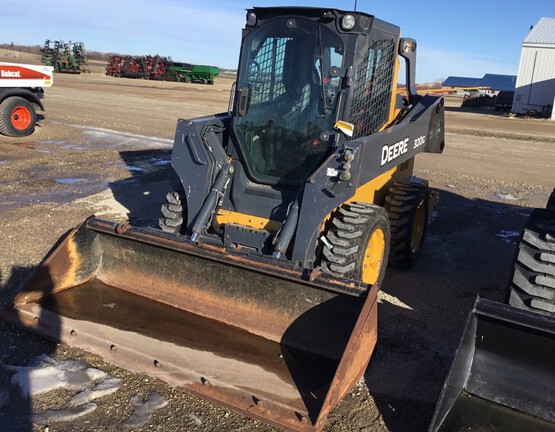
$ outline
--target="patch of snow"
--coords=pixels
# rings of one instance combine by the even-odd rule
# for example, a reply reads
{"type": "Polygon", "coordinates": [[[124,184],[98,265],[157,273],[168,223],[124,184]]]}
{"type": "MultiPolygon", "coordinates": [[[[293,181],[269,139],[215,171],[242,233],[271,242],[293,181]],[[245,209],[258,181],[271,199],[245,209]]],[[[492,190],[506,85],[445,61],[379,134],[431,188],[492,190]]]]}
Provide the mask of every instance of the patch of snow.
{"type": "Polygon", "coordinates": [[[147,161],[153,165],[158,166],[163,166],[171,163],[171,160],[169,159],[151,158],[147,161]]]}
{"type": "Polygon", "coordinates": [[[115,166],[126,169],[126,170],[131,171],[141,172],[144,171],[144,168],[135,166],[127,165],[115,165],[115,166]]]}
{"type": "Polygon", "coordinates": [[[507,193],[496,193],[493,195],[499,199],[504,200],[515,201],[521,199],[521,198],[515,196],[515,195],[507,193]]]}
{"type": "Polygon", "coordinates": [[[129,210],[117,201],[112,190],[108,189],[98,193],[76,200],[71,204],[74,205],[84,204],[95,211],[95,216],[108,215],[127,216],[129,210]]]}
{"type": "Polygon", "coordinates": [[[98,369],[92,368],[84,361],[68,360],[58,362],[45,355],[39,357],[29,366],[10,366],[10,369],[17,371],[12,378],[12,383],[19,386],[22,394],[25,396],[33,396],[49,392],[56,389],[65,388],[73,390],[80,390],[90,385],[92,381],[106,378],[108,374],[98,369]]]}
{"type": "Polygon", "coordinates": [[[80,150],[86,150],[90,149],[89,147],[78,145],[73,145],[70,144],[66,145],[60,146],[61,149],[80,150]]]}
{"type": "Polygon", "coordinates": [[[167,402],[164,397],[157,392],[153,390],[144,401],[137,396],[131,397],[130,402],[135,405],[135,407],[131,415],[123,424],[127,428],[138,427],[144,425],[155,411],[167,405],[167,402]]]}
{"type": "MultiPolygon", "coordinates": [[[[29,366],[17,366],[5,364],[0,359],[0,367],[15,372],[12,378],[12,383],[20,387],[22,395],[28,397],[46,393],[53,390],[60,389],[78,391],[71,400],[69,407],[58,409],[49,409],[42,413],[33,413],[31,421],[41,424],[46,424],[54,422],[72,421],[95,410],[98,406],[90,401],[113,393],[119,389],[122,380],[111,376],[102,370],[94,368],[82,360],[65,360],[59,362],[44,354],[32,360],[29,366]]],[[[9,394],[0,387],[0,408],[8,404],[9,394]]]]}
{"type": "Polygon", "coordinates": [[[66,144],[67,142],[68,141],[60,140],[41,140],[43,141],[38,141],[39,144],[66,144]]]}
{"type": "Polygon", "coordinates": [[[50,409],[40,414],[32,414],[32,422],[40,424],[46,424],[56,422],[64,422],[73,421],[80,417],[84,416],[96,410],[97,406],[95,403],[88,403],[88,404],[60,409],[50,409]]]}
{"type": "Polygon", "coordinates": [[[73,126],[82,130],[84,135],[91,141],[97,141],[101,140],[105,142],[108,138],[113,147],[135,145],[139,144],[144,146],[145,145],[153,147],[173,147],[173,139],[167,139],[122,132],[101,128],[97,128],[88,126],[74,125],[73,126]]]}
{"type": "Polygon", "coordinates": [[[513,231],[501,230],[500,232],[495,235],[495,237],[507,243],[512,244],[516,244],[517,242],[516,240],[520,237],[521,233],[517,231],[513,231]]]}
{"type": "Polygon", "coordinates": [[[86,180],[82,178],[56,178],[55,181],[60,184],[73,184],[83,182],[86,180]]]}
{"type": "Polygon", "coordinates": [[[115,392],[119,389],[122,380],[118,378],[112,378],[108,378],[102,381],[97,385],[91,388],[87,388],[81,392],[74,395],[70,402],[71,405],[82,405],[104,396],[106,396],[115,392]]]}
{"type": "Polygon", "coordinates": [[[203,422],[202,421],[202,420],[195,415],[189,412],[188,417],[194,422],[195,426],[201,426],[203,422]]]}

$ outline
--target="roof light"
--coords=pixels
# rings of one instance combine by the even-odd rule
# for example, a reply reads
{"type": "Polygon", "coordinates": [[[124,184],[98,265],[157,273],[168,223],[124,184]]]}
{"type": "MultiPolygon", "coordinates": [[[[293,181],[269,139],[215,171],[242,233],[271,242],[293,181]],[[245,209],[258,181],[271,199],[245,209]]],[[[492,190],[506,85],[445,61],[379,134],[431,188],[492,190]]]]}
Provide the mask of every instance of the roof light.
{"type": "Polygon", "coordinates": [[[340,25],[343,30],[348,31],[352,30],[355,26],[356,22],[356,19],[354,15],[350,14],[346,14],[342,16],[340,21],[340,25]]]}
{"type": "Polygon", "coordinates": [[[405,53],[415,52],[416,50],[416,42],[413,40],[411,40],[403,39],[402,46],[402,52],[405,53]]]}
{"type": "Polygon", "coordinates": [[[252,27],[256,26],[258,20],[256,14],[253,12],[249,12],[247,15],[247,23],[246,21],[247,26],[252,27]]]}

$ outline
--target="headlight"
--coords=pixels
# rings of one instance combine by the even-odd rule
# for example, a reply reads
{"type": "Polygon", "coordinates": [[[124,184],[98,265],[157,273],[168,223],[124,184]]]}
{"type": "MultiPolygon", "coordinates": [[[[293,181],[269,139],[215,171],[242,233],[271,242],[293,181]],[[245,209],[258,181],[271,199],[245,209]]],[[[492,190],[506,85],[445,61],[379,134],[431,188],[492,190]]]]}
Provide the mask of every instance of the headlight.
{"type": "Polygon", "coordinates": [[[408,53],[417,51],[416,50],[416,42],[412,40],[408,40],[404,39],[402,43],[402,48],[401,48],[403,53],[408,53]]]}
{"type": "Polygon", "coordinates": [[[255,13],[251,12],[250,11],[247,15],[247,26],[252,27],[256,26],[257,22],[257,17],[255,13]]]}
{"type": "Polygon", "coordinates": [[[350,14],[346,14],[341,17],[340,24],[342,30],[349,31],[353,29],[356,23],[356,19],[354,15],[350,14]]]}

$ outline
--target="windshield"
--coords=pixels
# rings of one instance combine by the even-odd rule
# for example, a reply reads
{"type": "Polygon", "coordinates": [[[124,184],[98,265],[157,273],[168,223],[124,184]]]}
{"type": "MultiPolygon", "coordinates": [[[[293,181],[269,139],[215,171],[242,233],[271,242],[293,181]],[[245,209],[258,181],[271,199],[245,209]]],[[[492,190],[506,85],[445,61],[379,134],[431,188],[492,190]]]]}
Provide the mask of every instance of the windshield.
{"type": "Polygon", "coordinates": [[[340,38],[326,27],[302,18],[279,18],[252,30],[244,43],[238,85],[238,107],[234,119],[235,134],[246,164],[247,171],[257,181],[270,184],[298,185],[316,168],[329,151],[331,143],[321,139],[322,132],[331,132],[334,126],[336,98],[341,78],[328,76],[331,67],[343,67],[343,47],[340,38]]]}

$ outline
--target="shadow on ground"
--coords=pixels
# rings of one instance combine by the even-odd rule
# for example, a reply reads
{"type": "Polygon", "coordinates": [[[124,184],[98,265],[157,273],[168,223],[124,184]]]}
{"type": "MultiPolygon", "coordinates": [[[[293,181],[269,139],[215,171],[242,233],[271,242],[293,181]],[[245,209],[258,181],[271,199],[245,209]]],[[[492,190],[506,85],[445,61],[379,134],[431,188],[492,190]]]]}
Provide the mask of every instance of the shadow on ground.
{"type": "Polygon", "coordinates": [[[111,189],[115,199],[128,210],[127,218],[133,226],[158,228],[158,220],[161,215],[160,209],[165,200],[165,196],[179,184],[179,180],[170,163],[171,150],[162,149],[154,150],[126,151],[119,152],[124,165],[129,171],[131,177],[109,183],[111,189]]]}
{"type": "Polygon", "coordinates": [[[514,254],[520,233],[531,210],[505,202],[493,202],[480,199],[473,200],[442,190],[441,198],[432,223],[429,227],[424,251],[417,265],[408,271],[389,269],[381,291],[397,299],[392,302],[385,300],[378,306],[379,331],[377,348],[365,375],[367,385],[389,430],[393,432],[426,431],[430,422],[445,379],[448,373],[468,316],[477,295],[500,302],[504,301],[514,254]]]}
{"type": "MultiPolygon", "coordinates": [[[[12,380],[14,373],[9,366],[28,366],[31,361],[42,354],[51,355],[57,347],[55,343],[31,334],[23,330],[24,326],[29,326],[29,322],[24,323],[15,318],[13,324],[5,322],[3,317],[0,321],[0,339],[2,343],[0,374],[0,393],[3,393],[3,402],[0,406],[0,430],[8,432],[31,432],[33,428],[33,406],[31,397],[20,390],[26,388],[31,389],[30,375],[19,376],[19,386],[13,385],[12,380]]],[[[6,308],[10,304],[14,293],[20,289],[30,278],[34,274],[36,269],[32,267],[14,267],[11,271],[11,276],[3,287],[0,287],[0,309],[6,308]]],[[[53,339],[59,337],[60,329],[55,320],[51,320],[53,339]]],[[[44,286],[49,286],[49,282],[46,278],[44,286]]],[[[40,313],[37,318],[38,323],[42,317],[40,313]]],[[[48,288],[43,293],[48,296],[48,288]]]]}

